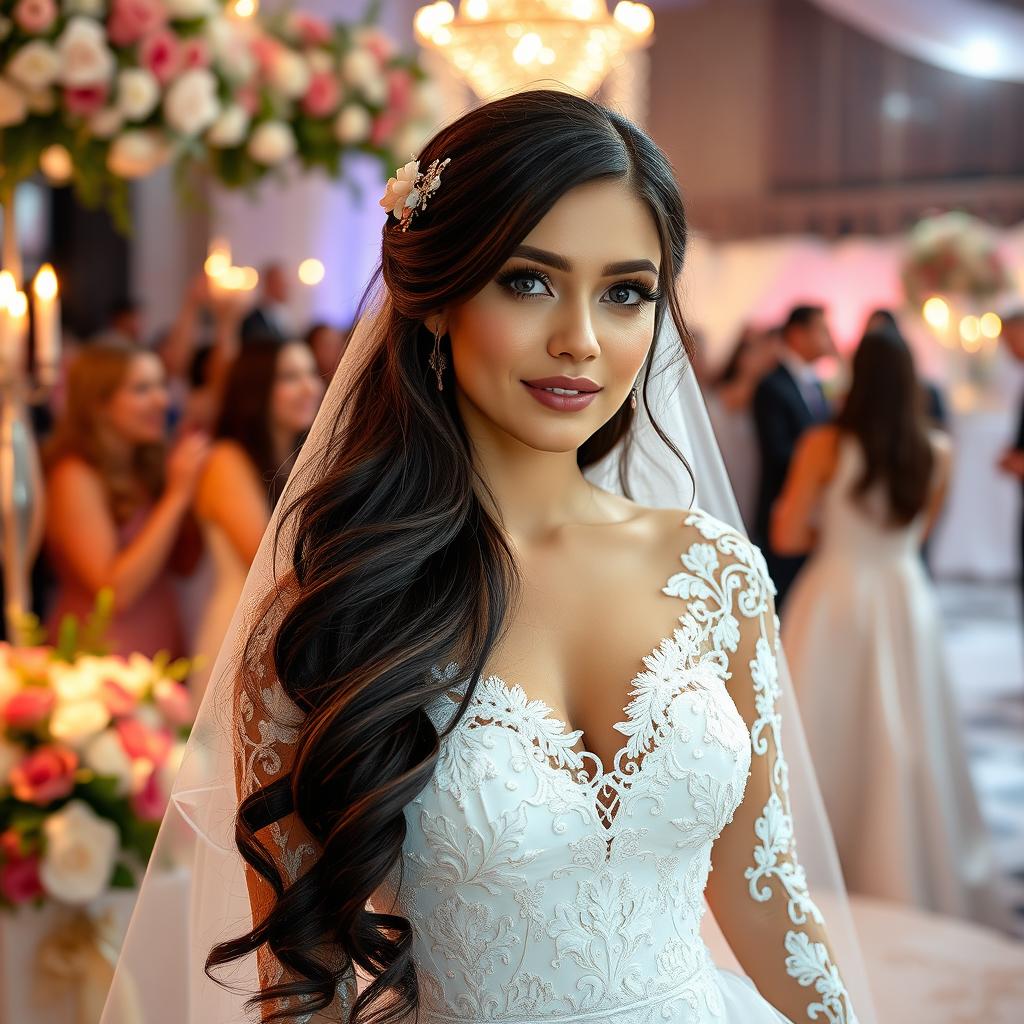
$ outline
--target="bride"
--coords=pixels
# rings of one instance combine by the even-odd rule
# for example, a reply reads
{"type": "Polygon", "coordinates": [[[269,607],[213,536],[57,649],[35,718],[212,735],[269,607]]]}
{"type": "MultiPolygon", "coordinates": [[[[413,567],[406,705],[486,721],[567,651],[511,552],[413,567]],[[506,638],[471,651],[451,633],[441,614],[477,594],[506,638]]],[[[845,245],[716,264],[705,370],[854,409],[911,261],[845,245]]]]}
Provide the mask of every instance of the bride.
{"type": "MultiPolygon", "coordinates": [[[[251,1005],[263,1020],[310,1021],[555,1022],[706,1024],[854,1021],[855,942],[843,947],[829,933],[797,858],[782,745],[773,589],[760,554],[739,533],[704,511],[648,507],[615,492],[621,463],[659,367],[684,355],[662,347],[688,337],[675,297],[688,234],[679,193],[665,157],[645,134],[619,115],[572,95],[536,90],[483,105],[443,130],[387,185],[378,312],[345,358],[310,442],[315,448],[284,497],[276,536],[284,565],[275,586],[251,578],[235,623],[244,636],[238,660],[223,652],[203,712],[231,703],[239,806],[234,840],[244,862],[252,922],[219,935],[206,969],[222,981],[255,953],[259,975],[251,1005]],[[748,978],[716,968],[701,936],[705,898],[748,978]]],[[[231,873],[213,841],[196,863],[219,856],[221,868],[198,870],[193,906],[210,917],[231,873]]],[[[219,814],[195,809],[217,785],[207,749],[205,785],[180,783],[177,806],[201,834],[219,814]]],[[[205,1008],[189,1020],[229,1019],[205,1008]]],[[[687,477],[681,455],[670,475],[687,477]]]]}

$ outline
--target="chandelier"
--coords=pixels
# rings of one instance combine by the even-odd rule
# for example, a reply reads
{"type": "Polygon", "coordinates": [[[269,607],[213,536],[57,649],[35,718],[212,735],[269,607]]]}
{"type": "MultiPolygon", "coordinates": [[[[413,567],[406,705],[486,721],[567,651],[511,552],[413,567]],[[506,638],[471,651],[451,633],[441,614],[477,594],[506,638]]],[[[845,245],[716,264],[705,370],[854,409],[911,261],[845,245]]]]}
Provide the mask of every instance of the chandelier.
{"type": "Polygon", "coordinates": [[[457,14],[449,0],[438,0],[419,9],[414,21],[418,42],[439,52],[481,98],[523,89],[535,84],[553,84],[586,95],[593,93],[612,69],[621,63],[628,51],[649,45],[655,21],[647,5],[621,0],[610,15],[605,0],[462,0],[457,14]]]}

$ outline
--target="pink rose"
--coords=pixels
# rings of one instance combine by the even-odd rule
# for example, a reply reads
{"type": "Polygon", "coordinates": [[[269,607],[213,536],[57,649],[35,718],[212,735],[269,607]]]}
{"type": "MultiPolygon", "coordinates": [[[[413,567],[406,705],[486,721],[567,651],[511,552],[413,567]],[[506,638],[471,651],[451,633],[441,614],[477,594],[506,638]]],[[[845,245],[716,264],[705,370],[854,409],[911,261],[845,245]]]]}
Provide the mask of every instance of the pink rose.
{"type": "Polygon", "coordinates": [[[142,820],[158,821],[162,818],[167,806],[168,798],[160,786],[158,780],[158,773],[154,770],[150,774],[145,786],[132,796],[132,807],[135,814],[142,820]]]}
{"type": "Polygon", "coordinates": [[[390,72],[387,79],[388,91],[388,108],[399,117],[404,115],[410,104],[413,88],[413,78],[407,71],[399,69],[390,72]]]}
{"type": "Polygon", "coordinates": [[[3,708],[2,718],[9,728],[26,730],[31,729],[43,722],[50,713],[55,702],[55,696],[52,691],[39,687],[29,687],[17,693],[7,701],[3,708]]]}
{"type": "Polygon", "coordinates": [[[235,98],[236,103],[248,114],[250,118],[255,116],[259,110],[260,106],[260,98],[258,89],[252,85],[246,85],[241,87],[236,91],[235,98]]]}
{"type": "Polygon", "coordinates": [[[105,679],[102,684],[101,698],[110,715],[114,718],[131,714],[138,702],[136,697],[115,680],[105,679]]]}
{"type": "Polygon", "coordinates": [[[107,98],[108,90],[106,85],[64,89],[64,102],[69,113],[83,117],[89,117],[96,113],[104,107],[107,98]]]}
{"type": "Polygon", "coordinates": [[[381,64],[385,64],[395,55],[395,46],[392,40],[380,30],[371,28],[361,31],[358,36],[358,43],[367,50],[372,53],[381,64]]]}
{"type": "Polygon", "coordinates": [[[400,125],[402,118],[395,112],[389,109],[385,111],[374,120],[370,138],[371,145],[383,147],[394,134],[400,125]]]}
{"type": "Polygon", "coordinates": [[[30,34],[41,34],[47,32],[52,26],[57,16],[57,8],[55,0],[19,0],[13,15],[15,21],[22,30],[30,34]]]}
{"type": "Polygon", "coordinates": [[[184,41],[181,51],[182,64],[185,69],[200,68],[206,68],[210,66],[211,58],[209,47],[206,41],[199,37],[191,37],[184,41]]]}
{"type": "Polygon", "coordinates": [[[329,72],[317,72],[312,75],[309,87],[302,101],[302,107],[305,112],[312,117],[325,117],[333,113],[339,106],[341,99],[341,89],[337,78],[329,72]]]}
{"type": "Polygon", "coordinates": [[[39,875],[39,858],[34,856],[16,858],[0,863],[0,893],[6,900],[15,905],[30,901],[44,894],[39,875]]]}
{"type": "Polygon", "coordinates": [[[165,719],[174,726],[190,725],[194,719],[194,714],[191,695],[184,685],[168,679],[162,679],[156,683],[154,690],[154,696],[157,707],[165,719]]]}
{"type": "Polygon", "coordinates": [[[143,39],[139,45],[139,60],[141,65],[152,73],[160,83],[165,85],[183,70],[183,54],[180,40],[170,29],[160,28],[143,39]]]}
{"type": "Polygon", "coordinates": [[[24,758],[10,773],[10,781],[13,793],[16,799],[39,806],[45,806],[70,794],[74,787],[74,774],[78,766],[78,756],[68,748],[54,744],[38,747],[24,758]]]}
{"type": "Polygon", "coordinates": [[[124,750],[132,760],[144,759],[156,766],[163,762],[173,744],[173,737],[168,729],[151,729],[135,719],[122,719],[114,724],[124,750]]]}
{"type": "Polygon", "coordinates": [[[270,74],[279,57],[280,52],[285,48],[279,43],[269,36],[258,36],[251,41],[250,49],[259,66],[261,74],[265,77],[270,74]]]}
{"type": "Polygon", "coordinates": [[[108,26],[108,34],[112,43],[117,46],[127,46],[156,31],[166,24],[167,15],[161,0],[113,0],[108,26]]]}
{"type": "Polygon", "coordinates": [[[298,12],[292,15],[292,25],[305,45],[314,47],[327,45],[331,41],[332,31],[329,25],[324,21],[308,14],[298,12]]]}

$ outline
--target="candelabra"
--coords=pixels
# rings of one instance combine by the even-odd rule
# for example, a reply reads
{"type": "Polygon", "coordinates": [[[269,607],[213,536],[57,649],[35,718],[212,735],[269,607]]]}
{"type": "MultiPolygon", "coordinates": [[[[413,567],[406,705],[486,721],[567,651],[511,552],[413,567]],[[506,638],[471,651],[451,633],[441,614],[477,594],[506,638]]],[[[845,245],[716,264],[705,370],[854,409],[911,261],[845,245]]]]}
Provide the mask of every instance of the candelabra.
{"type": "Polygon", "coordinates": [[[15,221],[15,196],[12,188],[0,195],[3,217],[2,271],[0,275],[0,526],[4,592],[4,618],[9,642],[17,644],[21,639],[25,617],[31,610],[30,568],[43,537],[44,495],[40,461],[29,414],[30,404],[46,399],[55,381],[59,356],[59,313],[56,278],[51,267],[42,268],[34,281],[32,309],[35,334],[33,367],[28,366],[27,353],[29,298],[22,289],[23,274],[15,221]]]}

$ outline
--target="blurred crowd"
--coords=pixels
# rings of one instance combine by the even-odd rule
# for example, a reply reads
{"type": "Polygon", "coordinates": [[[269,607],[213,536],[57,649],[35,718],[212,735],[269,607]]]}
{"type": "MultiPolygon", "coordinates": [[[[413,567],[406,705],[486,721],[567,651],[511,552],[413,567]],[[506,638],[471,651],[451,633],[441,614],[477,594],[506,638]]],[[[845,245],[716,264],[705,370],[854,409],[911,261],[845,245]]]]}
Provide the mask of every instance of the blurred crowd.
{"type": "Polygon", "coordinates": [[[142,337],[143,310],[131,303],[120,303],[99,335],[70,344],[62,376],[47,407],[35,410],[46,481],[46,540],[34,571],[36,610],[54,640],[66,615],[89,616],[101,588],[111,588],[115,604],[108,634],[111,652],[199,656],[191,683],[199,697],[275,504],[347,342],[347,331],[322,321],[300,329],[288,320],[289,277],[280,265],[263,267],[259,297],[216,287],[203,272],[190,283],[173,324],[152,340],[142,337]]]}

